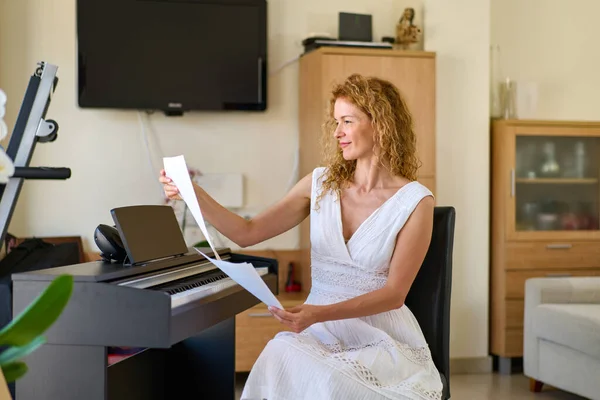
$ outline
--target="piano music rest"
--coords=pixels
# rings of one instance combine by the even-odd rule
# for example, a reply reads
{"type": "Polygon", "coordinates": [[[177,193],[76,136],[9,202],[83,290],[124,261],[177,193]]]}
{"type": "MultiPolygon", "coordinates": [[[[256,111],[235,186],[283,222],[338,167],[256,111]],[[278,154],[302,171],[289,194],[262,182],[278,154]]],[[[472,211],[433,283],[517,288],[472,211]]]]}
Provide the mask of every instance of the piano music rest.
{"type": "MultiPolygon", "coordinates": [[[[46,334],[47,343],[27,357],[28,373],[16,383],[16,399],[21,400],[130,400],[177,399],[181,398],[231,400],[235,398],[235,315],[258,304],[259,300],[222,273],[212,264],[192,250],[183,255],[132,266],[97,261],[13,275],[13,308],[15,315],[29,305],[58,274],[71,274],[74,278],[73,294],[63,313],[46,334]],[[111,347],[132,347],[143,348],[138,353],[110,363],[108,354],[111,347]]],[[[251,262],[273,293],[278,294],[278,265],[277,260],[234,253],[227,249],[218,249],[221,258],[233,262],[251,262]]],[[[205,254],[215,256],[208,248],[205,254]]]]}

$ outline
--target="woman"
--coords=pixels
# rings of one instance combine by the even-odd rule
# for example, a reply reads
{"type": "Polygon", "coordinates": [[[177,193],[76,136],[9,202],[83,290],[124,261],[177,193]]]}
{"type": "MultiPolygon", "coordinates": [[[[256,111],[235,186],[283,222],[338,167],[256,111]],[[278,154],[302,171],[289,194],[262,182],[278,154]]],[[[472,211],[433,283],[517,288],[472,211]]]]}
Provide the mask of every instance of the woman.
{"type": "MultiPolygon", "coordinates": [[[[432,234],[434,200],[430,191],[416,181],[418,162],[411,115],[397,88],[381,79],[353,75],[332,90],[329,109],[330,119],[325,125],[326,167],[317,168],[305,177],[279,202],[249,222],[220,206],[200,188],[196,188],[197,197],[206,219],[227,237],[242,247],[253,245],[289,230],[311,215],[311,291],[305,304],[288,310],[270,309],[271,313],[291,330],[277,334],[263,350],[250,373],[242,395],[243,400],[355,399],[441,399],[442,383],[418,323],[403,302],[426,254],[432,234]]],[[[178,198],[177,190],[163,172],[160,178],[168,198],[178,198]]]]}

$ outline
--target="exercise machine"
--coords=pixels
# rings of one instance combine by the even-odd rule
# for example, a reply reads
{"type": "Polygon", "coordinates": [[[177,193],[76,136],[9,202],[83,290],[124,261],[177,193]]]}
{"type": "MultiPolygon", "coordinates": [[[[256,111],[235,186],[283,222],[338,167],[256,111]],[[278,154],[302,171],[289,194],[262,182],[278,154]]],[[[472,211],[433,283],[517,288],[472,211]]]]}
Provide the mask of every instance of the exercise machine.
{"type": "Polygon", "coordinates": [[[6,153],[13,162],[15,167],[15,172],[6,184],[0,185],[0,247],[4,242],[5,236],[9,225],[23,184],[25,179],[68,179],[71,175],[71,169],[62,167],[55,168],[47,167],[30,167],[29,165],[37,143],[46,143],[55,141],[58,134],[58,124],[54,121],[45,119],[52,97],[58,83],[57,66],[44,62],[39,62],[29,81],[6,153]]]}

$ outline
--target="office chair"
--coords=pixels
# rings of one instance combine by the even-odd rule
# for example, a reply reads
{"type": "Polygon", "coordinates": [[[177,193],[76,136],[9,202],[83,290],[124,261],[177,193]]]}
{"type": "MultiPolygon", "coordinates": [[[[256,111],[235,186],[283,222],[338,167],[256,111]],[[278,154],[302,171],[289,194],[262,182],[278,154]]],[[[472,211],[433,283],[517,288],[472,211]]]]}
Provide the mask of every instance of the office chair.
{"type": "Polygon", "coordinates": [[[407,296],[405,303],[415,316],[420,325],[431,352],[433,360],[441,376],[443,384],[443,393],[442,400],[450,399],[449,370],[449,341],[452,262],[455,220],[455,207],[443,206],[437,206],[434,210],[433,232],[430,245],[424,261],[407,296]]]}

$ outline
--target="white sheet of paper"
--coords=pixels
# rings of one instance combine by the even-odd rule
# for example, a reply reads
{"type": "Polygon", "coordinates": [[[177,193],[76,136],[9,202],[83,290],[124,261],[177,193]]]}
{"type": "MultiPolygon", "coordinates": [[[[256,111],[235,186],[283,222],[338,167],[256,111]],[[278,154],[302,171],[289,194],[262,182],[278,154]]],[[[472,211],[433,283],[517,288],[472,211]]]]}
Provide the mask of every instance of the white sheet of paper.
{"type": "Polygon", "coordinates": [[[253,265],[246,263],[232,263],[221,259],[214,246],[207,229],[202,214],[201,209],[196,197],[186,163],[183,155],[172,157],[164,157],[163,160],[166,176],[170,178],[175,184],[179,190],[182,198],[188,207],[214,253],[216,259],[209,257],[199,250],[195,248],[197,252],[206,258],[220,269],[232,279],[251,293],[268,306],[275,306],[283,310],[283,307],[259,275],[253,265]]]}
{"type": "Polygon", "coordinates": [[[234,263],[226,261],[212,259],[195,247],[196,251],[214,264],[232,279],[243,287],[268,306],[275,306],[282,310],[284,308],[265,283],[252,264],[248,263],[234,263]]]}
{"type": "Polygon", "coordinates": [[[180,192],[182,198],[185,202],[214,253],[215,257],[219,260],[221,259],[216,250],[211,239],[205,224],[200,207],[197,200],[187,166],[183,155],[172,157],[164,157],[163,162],[166,175],[168,177],[174,182],[180,192]]]}

